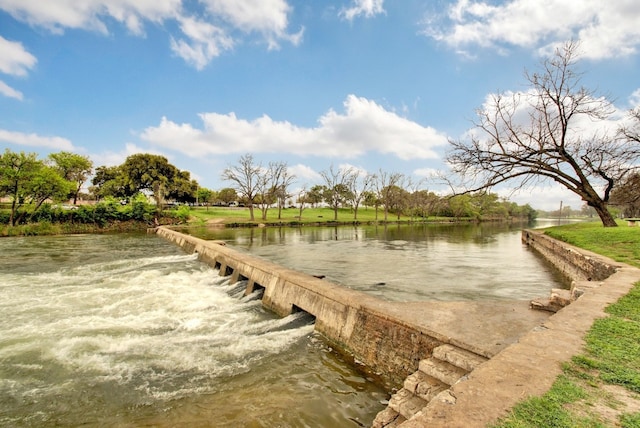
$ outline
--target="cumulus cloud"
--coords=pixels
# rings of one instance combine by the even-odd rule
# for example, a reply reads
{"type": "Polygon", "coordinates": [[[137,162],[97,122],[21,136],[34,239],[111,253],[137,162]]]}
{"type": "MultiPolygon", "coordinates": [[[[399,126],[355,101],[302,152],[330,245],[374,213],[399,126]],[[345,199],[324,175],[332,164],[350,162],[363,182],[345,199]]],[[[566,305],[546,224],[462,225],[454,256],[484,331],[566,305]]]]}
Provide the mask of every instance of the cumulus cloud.
{"type": "Polygon", "coordinates": [[[36,58],[26,50],[20,42],[11,41],[0,36],[0,72],[11,75],[18,76],[26,76],[29,70],[33,68],[37,62],[36,58]]]}
{"type": "Polygon", "coordinates": [[[288,170],[296,177],[298,182],[322,182],[322,176],[316,171],[312,168],[306,165],[300,164],[295,164],[297,165],[288,166],[288,170]]]}
{"type": "Polygon", "coordinates": [[[385,0],[353,0],[351,7],[342,9],[339,14],[342,17],[350,21],[359,16],[363,16],[369,18],[379,14],[385,13],[383,5],[385,0]]]}
{"type": "Polygon", "coordinates": [[[203,123],[202,129],[187,123],[177,124],[164,116],[158,126],[145,129],[141,134],[142,139],[154,145],[178,151],[192,157],[237,153],[279,153],[283,152],[304,156],[308,155],[339,158],[354,158],[370,151],[395,156],[403,160],[437,158],[434,148],[447,144],[447,136],[430,127],[424,127],[385,109],[373,101],[350,94],[344,102],[344,114],[330,110],[318,119],[318,127],[310,128],[299,127],[286,121],[275,121],[266,115],[253,120],[240,119],[235,114],[203,113],[199,115],[203,123]]]}
{"type": "Polygon", "coordinates": [[[0,94],[10,98],[14,98],[19,100],[23,100],[23,94],[19,91],[9,86],[5,83],[2,81],[0,81],[0,94]]]}
{"type": "Polygon", "coordinates": [[[424,33],[464,54],[470,55],[471,50],[477,47],[497,49],[502,52],[507,46],[513,46],[537,49],[542,54],[546,55],[563,42],[570,39],[579,40],[586,58],[597,59],[626,56],[636,53],[640,40],[640,28],[637,24],[640,20],[640,11],[635,0],[623,0],[605,3],[601,0],[583,0],[579,2],[569,2],[562,0],[550,0],[543,2],[524,0],[511,0],[499,5],[493,5],[488,2],[471,0],[459,0],[449,7],[445,16],[434,12],[424,19],[424,33]]]}
{"type": "Polygon", "coordinates": [[[177,22],[181,33],[170,35],[170,45],[173,52],[197,69],[201,69],[213,59],[236,44],[232,34],[258,34],[266,43],[269,49],[278,48],[280,42],[284,40],[296,45],[300,44],[304,28],[295,33],[288,33],[288,17],[292,10],[286,0],[197,0],[193,2],[185,0],[86,0],[81,2],[73,0],[44,1],[40,0],[0,0],[0,9],[10,14],[16,19],[26,22],[33,26],[43,27],[55,34],[61,34],[67,29],[81,29],[108,34],[110,21],[114,20],[125,26],[134,35],[144,35],[144,25],[148,22],[161,25],[168,21],[177,22]],[[200,15],[193,15],[191,11],[200,11],[200,15]]]}
{"type": "Polygon", "coordinates": [[[67,139],[60,137],[45,137],[32,133],[28,134],[24,133],[0,129],[0,141],[7,143],[25,146],[40,147],[63,151],[74,151],[75,149],[72,143],[67,139]]]}

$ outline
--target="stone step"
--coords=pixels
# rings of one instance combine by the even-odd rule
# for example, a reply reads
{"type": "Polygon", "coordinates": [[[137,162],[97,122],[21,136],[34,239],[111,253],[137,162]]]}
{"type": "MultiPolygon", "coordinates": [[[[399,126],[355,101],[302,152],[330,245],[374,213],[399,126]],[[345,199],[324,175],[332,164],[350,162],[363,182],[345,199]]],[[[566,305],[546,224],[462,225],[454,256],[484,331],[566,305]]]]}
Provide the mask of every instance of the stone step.
{"type": "Polygon", "coordinates": [[[390,407],[387,407],[386,409],[378,413],[372,424],[371,428],[393,428],[397,427],[408,419],[405,418],[396,411],[390,407]]]}
{"type": "Polygon", "coordinates": [[[403,418],[409,419],[427,405],[427,402],[421,398],[415,395],[410,391],[404,388],[402,388],[392,396],[389,402],[389,407],[399,413],[403,418]]]}
{"type": "Polygon", "coordinates": [[[456,383],[461,378],[468,373],[466,370],[455,366],[447,362],[431,358],[429,359],[421,360],[419,363],[419,370],[428,375],[450,386],[456,383]]]}
{"type": "Polygon", "coordinates": [[[473,371],[476,367],[485,362],[487,358],[465,350],[452,345],[446,344],[438,347],[433,350],[432,358],[436,358],[463,369],[469,372],[473,371]]]}
{"type": "Polygon", "coordinates": [[[420,371],[417,371],[407,377],[404,382],[404,389],[408,390],[422,399],[428,402],[434,397],[442,391],[448,388],[448,385],[420,371]]]}

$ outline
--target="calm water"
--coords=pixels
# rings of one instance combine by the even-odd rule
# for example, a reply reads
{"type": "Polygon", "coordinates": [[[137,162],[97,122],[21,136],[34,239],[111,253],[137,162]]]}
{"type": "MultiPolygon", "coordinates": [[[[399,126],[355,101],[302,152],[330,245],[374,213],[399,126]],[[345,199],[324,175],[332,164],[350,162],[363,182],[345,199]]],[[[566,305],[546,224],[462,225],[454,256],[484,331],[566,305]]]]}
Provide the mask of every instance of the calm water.
{"type": "Polygon", "coordinates": [[[309,320],[299,316],[278,319],[262,309],[259,300],[242,299],[236,286],[228,286],[214,270],[159,237],[142,235],[3,238],[0,243],[0,426],[100,426],[111,427],[158,426],[190,426],[321,427],[369,425],[388,395],[345,363],[314,332],[309,320]]]}
{"type": "Polygon", "coordinates": [[[425,224],[410,226],[406,225],[320,228],[250,228],[240,229],[206,228],[190,229],[183,232],[207,239],[226,240],[229,246],[267,259],[287,267],[315,275],[324,275],[328,280],[393,301],[508,299],[524,300],[547,295],[550,288],[558,288],[562,279],[554,268],[521,242],[521,225],[490,224],[474,225],[425,224]]]}
{"type": "MultiPolygon", "coordinates": [[[[313,326],[300,314],[280,320],[262,309],[259,300],[241,297],[242,284],[231,286],[212,269],[159,237],[143,235],[90,235],[82,236],[16,238],[0,238],[0,426],[81,426],[127,427],[148,426],[257,427],[356,427],[369,425],[389,395],[346,363],[313,332],[313,326]]],[[[559,284],[553,270],[520,242],[520,227],[454,226],[249,229],[199,229],[188,232],[211,239],[225,239],[232,247],[391,300],[526,298],[544,295],[559,284]]]]}

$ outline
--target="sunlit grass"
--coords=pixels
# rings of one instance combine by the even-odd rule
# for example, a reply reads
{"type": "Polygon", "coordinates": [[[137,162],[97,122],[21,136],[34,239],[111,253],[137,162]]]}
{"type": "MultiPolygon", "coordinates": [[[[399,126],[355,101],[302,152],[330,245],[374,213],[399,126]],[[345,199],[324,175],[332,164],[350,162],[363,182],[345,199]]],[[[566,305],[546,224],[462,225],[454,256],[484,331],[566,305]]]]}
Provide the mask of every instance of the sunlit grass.
{"type": "MultiPolygon", "coordinates": [[[[495,427],[507,428],[534,427],[538,428],[553,427],[597,427],[620,426],[627,428],[640,427],[640,412],[620,414],[615,421],[607,420],[594,409],[594,402],[613,408],[617,406],[615,398],[603,393],[602,384],[619,385],[634,394],[640,394],[640,281],[631,291],[605,310],[610,316],[595,321],[585,338],[585,348],[583,354],[574,356],[564,367],[564,375],[560,376],[549,391],[541,397],[534,397],[517,404],[507,417],[503,418],[495,427]]],[[[599,223],[579,223],[554,227],[544,231],[547,235],[574,245],[609,257],[615,260],[640,267],[640,228],[627,226],[621,222],[619,228],[605,228],[599,223]]]]}

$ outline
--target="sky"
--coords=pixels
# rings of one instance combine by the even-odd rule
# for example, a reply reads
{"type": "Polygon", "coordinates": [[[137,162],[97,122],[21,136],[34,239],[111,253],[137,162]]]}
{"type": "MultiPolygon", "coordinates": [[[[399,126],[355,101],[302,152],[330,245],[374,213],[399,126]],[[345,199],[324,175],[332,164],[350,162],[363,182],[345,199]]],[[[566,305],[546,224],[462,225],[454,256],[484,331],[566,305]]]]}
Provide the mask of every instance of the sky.
{"type": "MultiPolygon", "coordinates": [[[[580,42],[583,83],[613,100],[618,117],[640,104],[640,4],[635,0],[547,0],[541,1],[407,0],[0,0],[0,149],[38,153],[41,159],[54,152],[69,151],[88,156],[96,167],[118,165],[135,152],[163,155],[177,168],[189,171],[201,186],[216,190],[232,185],[221,178],[221,172],[249,152],[257,162],[283,161],[297,178],[293,188],[323,183],[319,173],[333,167],[351,166],[374,173],[380,170],[403,173],[424,189],[444,192],[431,178],[434,171],[444,170],[449,140],[463,139],[469,134],[476,112],[493,93],[527,91],[525,71],[538,71],[542,60],[568,39],[580,42]]],[[[558,209],[561,202],[577,210],[583,204],[577,196],[551,183],[513,193],[507,187],[493,190],[513,201],[546,210],[558,209]]]]}

